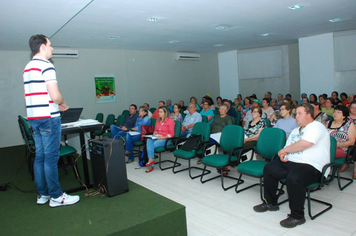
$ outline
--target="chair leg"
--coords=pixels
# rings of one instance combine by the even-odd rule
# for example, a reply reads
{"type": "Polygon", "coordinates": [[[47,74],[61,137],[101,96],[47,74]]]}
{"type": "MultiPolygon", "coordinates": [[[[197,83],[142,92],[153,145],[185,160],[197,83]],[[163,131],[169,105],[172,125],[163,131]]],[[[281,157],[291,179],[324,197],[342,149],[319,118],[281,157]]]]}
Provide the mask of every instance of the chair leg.
{"type": "Polygon", "coordinates": [[[317,217],[326,212],[332,208],[332,204],[316,199],[310,197],[310,190],[307,190],[307,196],[306,196],[308,203],[308,213],[311,219],[313,220],[317,217]],[[314,215],[312,215],[311,210],[311,201],[313,201],[326,205],[327,207],[323,210],[314,215]]]}
{"type": "MultiPolygon", "coordinates": [[[[203,181],[203,177],[204,175],[202,174],[200,179],[201,183],[204,183],[214,179],[216,179],[220,177],[221,179],[221,185],[224,190],[225,191],[232,188],[237,186],[239,184],[243,183],[244,181],[234,177],[228,176],[223,174],[223,171],[221,171],[220,175],[215,176],[211,178],[204,180],[203,181]],[[224,182],[224,177],[231,179],[237,180],[237,183],[227,187],[225,187],[224,182]]],[[[206,165],[204,165],[203,173],[204,173],[206,169],[206,165]]]]}
{"type": "MultiPolygon", "coordinates": [[[[239,190],[237,190],[239,185],[243,183],[243,180],[241,180],[242,175],[241,173],[238,179],[238,183],[236,184],[235,191],[237,194],[241,192],[256,186],[260,186],[261,184],[261,180],[260,181],[260,183],[256,183],[251,185],[239,190]]],[[[262,197],[262,192],[261,195],[262,197]]],[[[259,178],[262,179],[261,178],[263,177],[259,178]]],[[[262,199],[263,201],[263,198],[262,199]]]]}
{"type": "Polygon", "coordinates": [[[209,170],[204,170],[202,174],[194,176],[192,176],[191,171],[191,169],[194,169],[203,170],[203,168],[197,167],[191,167],[191,159],[188,159],[188,168],[181,169],[176,171],[175,168],[175,167],[179,165],[176,164],[181,164],[177,162],[178,157],[176,157],[172,170],[173,173],[175,174],[179,172],[186,171],[184,170],[189,170],[189,175],[191,179],[195,179],[196,178],[201,177],[201,175],[205,175],[211,173],[211,171],[209,170]]]}
{"type": "Polygon", "coordinates": [[[348,186],[352,183],[353,183],[353,179],[344,177],[341,177],[340,174],[339,170],[337,168],[336,173],[337,171],[337,176],[338,184],[340,191],[342,191],[348,186]],[[341,179],[346,180],[347,180],[347,183],[343,186],[341,186],[341,181],[340,181],[341,179]]]}
{"type": "Polygon", "coordinates": [[[162,161],[161,158],[161,152],[157,153],[159,154],[159,161],[154,164],[159,164],[159,167],[162,171],[165,170],[173,168],[174,166],[179,167],[177,166],[181,166],[181,163],[176,163],[175,161],[167,160],[162,161]],[[169,162],[174,164],[174,165],[162,168],[161,163],[166,163],[164,162],[169,162]]]}

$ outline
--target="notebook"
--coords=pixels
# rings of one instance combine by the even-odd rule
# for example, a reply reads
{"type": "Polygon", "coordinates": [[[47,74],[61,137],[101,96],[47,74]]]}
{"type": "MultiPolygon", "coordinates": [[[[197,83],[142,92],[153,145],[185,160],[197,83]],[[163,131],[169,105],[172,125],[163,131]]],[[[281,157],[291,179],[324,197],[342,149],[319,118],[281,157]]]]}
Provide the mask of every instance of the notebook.
{"type": "Polygon", "coordinates": [[[65,111],[61,111],[61,123],[63,124],[78,121],[83,109],[84,108],[69,108],[69,109],[65,111]]]}

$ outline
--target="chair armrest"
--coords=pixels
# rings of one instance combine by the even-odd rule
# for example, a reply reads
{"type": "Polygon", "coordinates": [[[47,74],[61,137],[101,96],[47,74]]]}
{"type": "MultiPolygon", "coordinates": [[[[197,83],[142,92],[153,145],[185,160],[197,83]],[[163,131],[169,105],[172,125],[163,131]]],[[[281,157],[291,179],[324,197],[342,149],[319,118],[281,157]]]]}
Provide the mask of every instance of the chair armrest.
{"type": "Polygon", "coordinates": [[[337,167],[338,169],[338,165],[334,163],[329,163],[325,165],[324,164],[322,171],[322,175],[320,181],[320,185],[323,186],[325,184],[327,184],[331,182],[334,178],[336,170],[337,167]],[[331,168],[332,173],[330,179],[329,177],[327,178],[324,177],[326,172],[328,168],[331,168]]]}
{"type": "MultiPolygon", "coordinates": [[[[203,146],[203,157],[205,157],[206,150],[211,147],[214,146],[215,146],[219,147],[220,145],[220,144],[216,142],[217,143],[210,143],[210,142],[206,144],[203,146]]],[[[216,147],[214,154],[216,154],[217,149],[216,147]]]]}
{"type": "Polygon", "coordinates": [[[174,140],[178,140],[180,138],[176,137],[171,137],[173,138],[167,138],[165,143],[164,148],[167,149],[168,142],[171,140],[174,145],[175,146],[176,146],[176,142],[175,144],[174,140]]]}
{"type": "Polygon", "coordinates": [[[246,148],[242,147],[239,147],[232,149],[229,154],[229,163],[232,163],[231,158],[234,154],[234,152],[238,150],[237,163],[240,163],[241,161],[241,156],[245,153],[251,150],[252,150],[252,152],[251,159],[253,156],[255,151],[253,147],[248,147],[246,148]]]}

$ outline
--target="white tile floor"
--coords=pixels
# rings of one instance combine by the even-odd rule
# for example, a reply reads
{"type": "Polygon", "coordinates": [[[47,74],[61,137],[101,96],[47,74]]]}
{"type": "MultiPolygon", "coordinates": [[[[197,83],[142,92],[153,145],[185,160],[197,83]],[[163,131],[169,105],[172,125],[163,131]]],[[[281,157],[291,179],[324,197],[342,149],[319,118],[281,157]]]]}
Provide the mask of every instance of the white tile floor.
{"type": "MultiPolygon", "coordinates": [[[[253,211],[252,206],[262,203],[259,196],[259,187],[255,187],[240,193],[236,194],[234,189],[225,191],[221,188],[220,179],[215,179],[202,185],[199,178],[191,180],[187,170],[173,175],[171,168],[162,172],[157,165],[154,171],[150,173],[145,173],[145,168],[139,168],[136,157],[135,162],[127,165],[128,178],[132,181],[185,206],[186,209],[188,236],[231,235],[337,235],[356,235],[356,183],[352,184],[343,191],[340,191],[335,180],[321,190],[316,192],[312,193],[313,197],[330,202],[334,206],[331,210],[312,221],[307,214],[307,205],[305,205],[306,217],[306,223],[293,229],[287,229],[280,226],[279,222],[285,218],[289,212],[288,203],[281,205],[279,211],[275,212],[257,213],[253,211]]],[[[245,181],[244,186],[257,182],[258,180],[252,177],[244,176],[245,181]]],[[[173,160],[173,153],[170,152],[162,154],[162,159],[166,160],[168,159],[173,160]]],[[[315,203],[312,206],[313,212],[325,206],[315,203]]],[[[352,176],[352,168],[350,168],[341,175],[346,176],[352,176]]],[[[231,170],[230,175],[237,177],[238,173],[236,168],[231,170]]],[[[233,180],[226,179],[226,184],[234,184],[233,180]]],[[[183,167],[187,166],[187,161],[181,161],[183,167]]],[[[201,171],[193,170],[193,174],[200,174],[201,171]]],[[[192,159],[192,162],[195,167],[197,159],[192,159]]],[[[214,169],[210,175],[217,173],[214,169]]],[[[169,165],[172,163],[164,163],[161,165],[169,165]]]]}

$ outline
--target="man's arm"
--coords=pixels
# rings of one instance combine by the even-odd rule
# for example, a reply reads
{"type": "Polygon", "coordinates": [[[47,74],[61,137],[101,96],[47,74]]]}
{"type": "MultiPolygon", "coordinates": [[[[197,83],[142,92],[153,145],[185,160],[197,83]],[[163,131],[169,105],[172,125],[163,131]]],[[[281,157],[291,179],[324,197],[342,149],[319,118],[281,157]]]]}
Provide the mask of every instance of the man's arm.
{"type": "Polygon", "coordinates": [[[287,160],[284,160],[284,156],[288,154],[289,153],[293,153],[303,151],[313,146],[314,144],[314,143],[303,140],[299,140],[299,141],[286,147],[282,149],[278,152],[278,156],[280,157],[280,160],[285,162],[289,160],[285,159],[287,160]]]}
{"type": "Polygon", "coordinates": [[[62,96],[60,92],[59,91],[57,83],[49,83],[46,85],[50,96],[54,103],[58,104],[62,104],[64,101],[62,96]]]}

